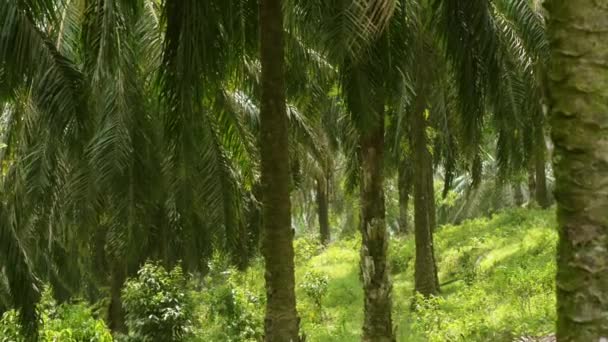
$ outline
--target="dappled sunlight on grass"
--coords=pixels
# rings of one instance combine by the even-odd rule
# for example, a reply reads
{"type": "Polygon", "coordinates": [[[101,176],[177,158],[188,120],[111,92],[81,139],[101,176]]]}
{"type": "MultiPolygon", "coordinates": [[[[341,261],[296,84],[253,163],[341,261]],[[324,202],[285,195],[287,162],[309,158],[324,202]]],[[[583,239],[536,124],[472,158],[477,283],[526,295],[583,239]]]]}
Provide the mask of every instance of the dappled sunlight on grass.
{"type": "MultiPolygon", "coordinates": [[[[393,321],[398,341],[416,342],[437,341],[510,341],[519,336],[527,335],[536,336],[549,334],[554,330],[555,312],[554,288],[556,231],[553,211],[514,209],[496,215],[492,218],[475,219],[458,226],[439,227],[435,235],[436,253],[442,286],[441,296],[427,301],[416,301],[418,310],[412,313],[415,251],[413,237],[391,239],[388,258],[392,268],[393,292],[393,321]]],[[[301,329],[310,342],[348,342],[360,340],[363,317],[363,293],[359,277],[359,257],[360,239],[357,237],[336,242],[323,249],[313,238],[296,239],[296,282],[297,306],[301,320],[301,329]],[[311,289],[319,291],[321,308],[310,294],[311,289]],[[310,283],[311,279],[326,279],[326,282],[310,283]]],[[[244,315],[240,324],[262,322],[264,293],[263,284],[263,266],[260,261],[244,274],[235,274],[230,280],[244,307],[255,308],[251,316],[244,315]],[[251,304],[245,300],[252,294],[261,300],[251,304]]],[[[220,322],[213,326],[206,325],[206,329],[224,329],[220,322]]],[[[206,336],[222,336],[217,333],[206,336]]]]}
{"type": "MultiPolygon", "coordinates": [[[[552,332],[554,323],[554,291],[552,284],[555,267],[554,260],[556,237],[553,211],[517,209],[495,215],[492,219],[483,218],[468,221],[458,226],[446,226],[439,229],[435,238],[441,283],[450,282],[442,288],[442,294],[431,311],[412,313],[414,249],[412,239],[392,239],[390,251],[391,264],[400,269],[393,277],[393,315],[398,341],[510,341],[515,337],[523,335],[540,335],[552,332]]],[[[329,290],[323,302],[326,315],[323,324],[304,322],[303,330],[307,332],[309,341],[353,341],[359,338],[363,312],[363,296],[358,274],[359,245],[355,242],[341,242],[327,248],[323,253],[311,259],[302,269],[313,268],[329,275],[329,290]]],[[[300,302],[307,299],[299,297],[300,302]]]]}

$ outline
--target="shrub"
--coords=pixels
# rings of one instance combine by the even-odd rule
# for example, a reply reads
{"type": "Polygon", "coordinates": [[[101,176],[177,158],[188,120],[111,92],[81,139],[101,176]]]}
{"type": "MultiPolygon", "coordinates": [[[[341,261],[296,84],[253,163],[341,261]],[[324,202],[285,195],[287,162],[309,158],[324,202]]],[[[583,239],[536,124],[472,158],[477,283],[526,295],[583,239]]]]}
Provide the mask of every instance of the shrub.
{"type": "Polygon", "coordinates": [[[0,341],[3,342],[8,341],[13,342],[20,342],[25,341],[21,334],[21,326],[20,328],[18,313],[14,310],[10,310],[5,312],[0,319],[0,341]]]}
{"type": "Polygon", "coordinates": [[[315,256],[319,254],[322,249],[322,246],[319,241],[317,237],[313,236],[307,236],[298,238],[294,241],[295,261],[297,265],[301,265],[307,262],[315,256]]]}
{"type": "Polygon", "coordinates": [[[326,295],[328,288],[328,276],[324,275],[317,271],[311,270],[306,273],[300,286],[304,292],[314,303],[317,309],[321,311],[322,305],[322,298],[326,295]]]}
{"type": "MultiPolygon", "coordinates": [[[[40,341],[49,342],[78,342],[82,341],[95,342],[112,342],[112,337],[110,332],[103,320],[95,318],[90,308],[87,304],[82,302],[68,303],[57,305],[52,296],[51,290],[47,287],[42,294],[41,301],[38,306],[38,310],[41,315],[41,324],[39,328],[39,335],[40,341]]],[[[0,320],[0,342],[21,342],[25,340],[21,334],[20,327],[18,320],[18,314],[14,309],[5,313],[0,320]]]]}
{"type": "Polygon", "coordinates": [[[207,285],[207,290],[202,293],[202,301],[204,305],[204,321],[214,325],[209,332],[202,332],[205,338],[200,341],[210,340],[233,341],[259,341],[263,335],[263,315],[264,303],[262,298],[249,290],[246,284],[245,275],[230,269],[229,271],[209,274],[207,285]]]}
{"type": "Polygon", "coordinates": [[[63,304],[57,307],[56,311],[51,315],[44,318],[44,325],[43,334],[44,340],[49,342],[53,341],[72,342],[88,341],[93,342],[112,342],[112,337],[103,320],[94,318],[90,308],[84,303],[78,303],[74,304],[63,304]]]}
{"type": "Polygon", "coordinates": [[[397,238],[390,241],[388,255],[391,274],[398,274],[406,272],[410,264],[413,260],[415,252],[413,248],[413,244],[407,242],[406,240],[397,238]]]}
{"type": "Polygon", "coordinates": [[[192,303],[188,295],[186,280],[179,265],[168,273],[163,267],[154,263],[147,263],[139,270],[137,278],[128,280],[122,292],[122,299],[126,314],[126,324],[129,330],[129,338],[138,341],[162,341],[171,342],[184,341],[191,334],[191,321],[193,314],[192,303]]]}

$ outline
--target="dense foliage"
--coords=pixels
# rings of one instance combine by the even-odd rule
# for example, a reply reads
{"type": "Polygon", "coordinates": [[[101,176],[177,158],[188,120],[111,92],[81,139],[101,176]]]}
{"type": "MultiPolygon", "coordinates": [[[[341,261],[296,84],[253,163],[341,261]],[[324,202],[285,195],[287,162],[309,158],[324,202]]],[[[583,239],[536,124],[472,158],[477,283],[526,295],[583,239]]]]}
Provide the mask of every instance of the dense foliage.
{"type": "Polygon", "coordinates": [[[510,340],[526,335],[550,335],[567,342],[606,338],[608,204],[606,124],[608,75],[605,62],[608,33],[608,8],[594,0],[265,0],[0,0],[0,307],[2,340],[121,341],[341,341],[386,342],[403,341],[510,340]]]}
{"type": "Polygon", "coordinates": [[[136,278],[127,281],[123,290],[122,297],[123,304],[126,314],[126,324],[129,330],[128,340],[137,341],[161,341],[174,342],[185,341],[192,333],[192,300],[189,296],[186,280],[179,265],[169,272],[161,266],[147,262],[138,272],[136,278]]]}
{"type": "MultiPolygon", "coordinates": [[[[393,276],[396,296],[395,311],[398,341],[510,341],[523,336],[545,336],[553,332],[555,321],[555,291],[554,287],[556,232],[553,211],[518,209],[499,213],[490,218],[475,219],[456,226],[448,225],[440,228],[436,236],[442,295],[430,298],[416,297],[412,293],[413,242],[411,238],[396,238],[391,241],[393,246],[389,254],[393,268],[393,276]],[[414,304],[414,311],[408,310],[414,304]]],[[[186,285],[179,269],[169,272],[154,264],[146,264],[135,278],[127,283],[124,293],[132,339],[139,342],[162,335],[166,341],[258,341],[262,334],[264,292],[262,278],[262,265],[257,263],[245,273],[230,268],[219,258],[214,258],[213,269],[202,283],[186,285]]],[[[362,293],[356,263],[360,241],[356,239],[347,239],[318,250],[297,262],[298,306],[302,319],[302,329],[309,341],[353,341],[360,337],[362,293]]],[[[55,317],[44,321],[43,336],[73,336],[74,341],[82,341],[79,336],[85,336],[87,341],[111,341],[110,336],[103,322],[91,318],[91,309],[81,304],[63,305],[58,307],[47,305],[45,317],[55,317]]],[[[1,325],[2,338],[9,340],[18,334],[16,316],[11,312],[5,314],[1,325]]],[[[307,238],[299,238],[295,244],[301,244],[307,238]]]]}

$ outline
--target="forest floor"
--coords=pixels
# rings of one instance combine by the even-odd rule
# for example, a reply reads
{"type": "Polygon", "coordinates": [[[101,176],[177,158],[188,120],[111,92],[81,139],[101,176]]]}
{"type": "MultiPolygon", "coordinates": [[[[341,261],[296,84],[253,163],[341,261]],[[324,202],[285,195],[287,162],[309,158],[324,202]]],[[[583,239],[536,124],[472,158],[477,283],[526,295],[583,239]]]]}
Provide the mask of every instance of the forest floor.
{"type": "MultiPolygon", "coordinates": [[[[513,341],[523,337],[548,336],[554,331],[555,317],[555,297],[554,293],[555,251],[557,236],[554,210],[515,209],[496,214],[491,218],[484,218],[467,221],[460,225],[440,227],[435,236],[435,246],[442,287],[440,296],[429,300],[418,299],[415,313],[410,310],[413,301],[414,243],[413,238],[395,238],[391,240],[390,259],[393,276],[393,318],[398,341],[513,341]]],[[[298,310],[302,320],[301,329],[307,336],[307,342],[359,341],[362,318],[363,295],[359,279],[359,240],[354,237],[333,243],[328,247],[320,250],[312,239],[297,239],[295,243],[296,250],[298,310]]],[[[216,315],[211,325],[208,310],[201,310],[201,320],[206,326],[205,337],[226,340],[247,340],[245,328],[252,329],[261,321],[263,306],[257,302],[263,293],[263,274],[261,266],[255,266],[245,274],[234,274],[227,283],[234,295],[233,304],[240,308],[241,315],[228,321],[216,315]],[[241,325],[227,333],[227,323],[241,325]],[[226,335],[240,334],[237,338],[226,335]]],[[[207,298],[217,298],[217,292],[207,298]]]]}
{"type": "MultiPolygon", "coordinates": [[[[389,252],[393,284],[393,321],[398,342],[491,341],[495,342],[532,341],[552,342],[555,323],[555,296],[554,281],[557,234],[554,210],[511,209],[487,218],[469,220],[460,225],[439,227],[435,235],[435,247],[442,288],[439,296],[427,300],[413,297],[414,259],[415,254],[413,237],[391,238],[389,252]]],[[[301,330],[309,342],[359,342],[363,315],[363,294],[359,278],[359,255],[360,241],[356,234],[351,237],[342,237],[323,249],[312,236],[295,239],[297,307],[301,320],[301,330]]],[[[263,333],[264,297],[264,274],[262,261],[257,259],[247,271],[241,272],[231,269],[225,257],[214,256],[207,277],[193,277],[183,290],[195,317],[188,326],[187,342],[233,342],[260,341],[263,333]]],[[[45,341],[84,341],[109,342],[113,340],[102,319],[107,302],[93,304],[77,301],[56,306],[49,291],[45,291],[40,309],[43,317],[41,331],[45,341]]],[[[19,341],[16,312],[10,311],[0,319],[0,341],[19,341]]]]}

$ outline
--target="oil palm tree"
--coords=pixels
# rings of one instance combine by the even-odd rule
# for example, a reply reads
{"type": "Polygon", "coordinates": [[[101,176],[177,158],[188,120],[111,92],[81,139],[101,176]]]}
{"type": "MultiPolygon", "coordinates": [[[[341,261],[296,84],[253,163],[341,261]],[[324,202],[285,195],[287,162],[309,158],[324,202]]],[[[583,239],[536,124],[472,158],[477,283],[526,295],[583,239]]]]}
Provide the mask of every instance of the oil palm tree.
{"type": "Polygon", "coordinates": [[[608,80],[605,65],[608,36],[608,9],[600,3],[592,1],[581,1],[575,2],[554,0],[546,3],[549,17],[548,31],[551,43],[551,61],[549,69],[552,137],[555,147],[554,165],[556,180],[557,213],[559,228],[557,286],[557,338],[561,341],[603,340],[608,334],[604,318],[608,308],[606,304],[608,296],[605,285],[607,275],[604,269],[608,254],[605,243],[608,226],[606,215],[608,211],[608,202],[606,180],[607,168],[605,156],[608,152],[605,145],[608,91],[606,87],[608,80]]]}
{"type": "Polygon", "coordinates": [[[195,94],[178,87],[182,82],[171,83],[180,73],[170,53],[161,54],[164,43],[168,52],[175,42],[170,34],[163,36],[161,27],[177,31],[167,18],[184,14],[165,7],[167,23],[163,21],[155,2],[132,3],[101,1],[83,1],[2,3],[0,9],[3,20],[2,50],[3,100],[11,103],[15,110],[5,152],[10,160],[3,172],[2,209],[3,213],[2,234],[7,236],[6,261],[23,267],[7,268],[11,290],[26,316],[32,318],[35,299],[34,273],[58,286],[78,291],[77,285],[53,280],[73,279],[65,271],[108,272],[111,291],[110,324],[116,330],[121,330],[120,289],[125,277],[148,257],[161,259],[170,264],[182,260],[189,269],[205,268],[204,260],[218,241],[226,241],[226,248],[236,249],[232,243],[240,225],[242,192],[225,151],[243,147],[243,141],[227,137],[238,128],[228,115],[210,115],[211,111],[203,111],[195,94]],[[91,259],[70,257],[86,255],[89,248],[95,250],[91,259]],[[184,115],[193,120],[194,124],[184,125],[184,115]],[[65,264],[71,260],[76,261],[80,267],[65,264]]]}

